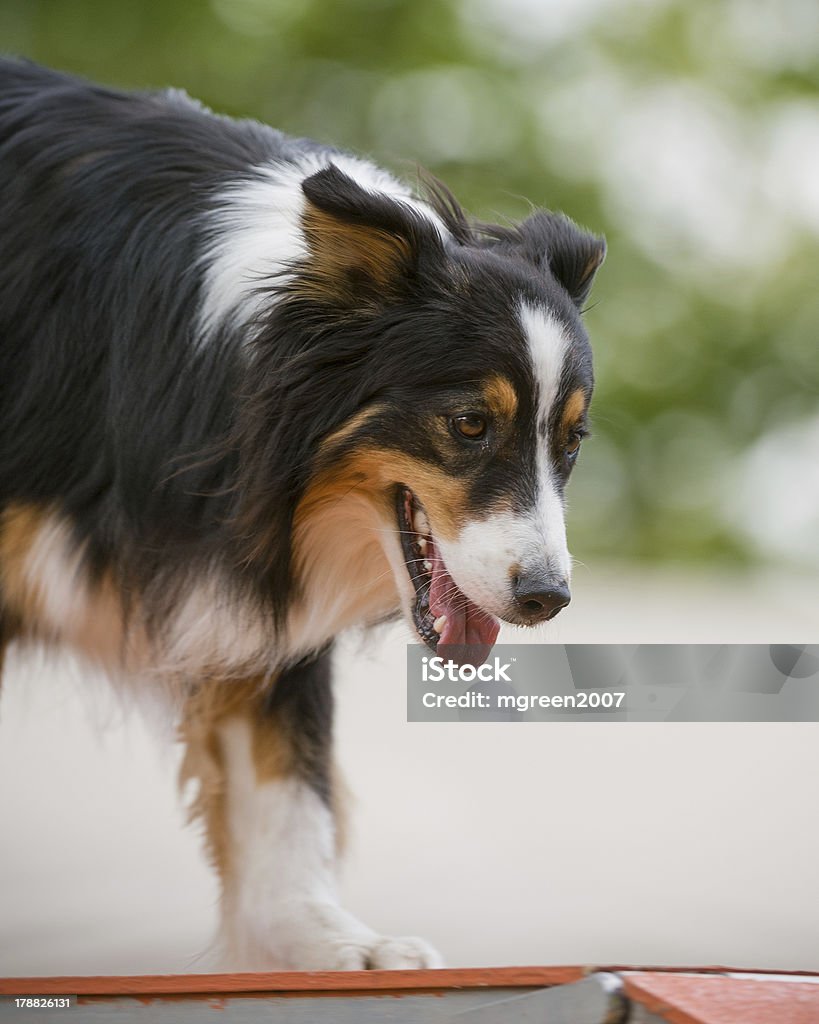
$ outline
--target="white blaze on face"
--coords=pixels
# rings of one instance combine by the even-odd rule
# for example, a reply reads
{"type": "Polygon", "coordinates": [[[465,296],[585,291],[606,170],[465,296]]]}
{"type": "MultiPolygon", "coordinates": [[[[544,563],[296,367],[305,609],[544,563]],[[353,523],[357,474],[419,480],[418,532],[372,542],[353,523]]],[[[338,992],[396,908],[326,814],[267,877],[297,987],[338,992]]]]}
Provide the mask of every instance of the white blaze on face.
{"type": "Polygon", "coordinates": [[[555,480],[550,459],[551,436],[547,429],[559,391],[562,372],[569,341],[565,326],[547,310],[521,302],[520,315],[534,370],[534,378],[538,396],[538,424],[536,457],[537,477],[537,495],[533,518],[546,543],[546,560],[551,571],[568,581],[571,570],[571,563],[566,541],[564,504],[559,483],[555,480]]]}
{"type": "Polygon", "coordinates": [[[512,600],[513,575],[517,572],[546,573],[557,583],[570,581],[571,563],[566,537],[564,505],[559,482],[555,479],[550,460],[551,438],[546,428],[560,388],[560,381],[569,341],[565,327],[547,310],[522,301],[519,308],[520,323],[529,348],[537,410],[537,447],[529,456],[529,471],[536,479],[535,499],[531,508],[522,513],[503,512],[468,523],[454,541],[437,540],[446,565],[456,583],[480,607],[504,618],[512,600]]]}

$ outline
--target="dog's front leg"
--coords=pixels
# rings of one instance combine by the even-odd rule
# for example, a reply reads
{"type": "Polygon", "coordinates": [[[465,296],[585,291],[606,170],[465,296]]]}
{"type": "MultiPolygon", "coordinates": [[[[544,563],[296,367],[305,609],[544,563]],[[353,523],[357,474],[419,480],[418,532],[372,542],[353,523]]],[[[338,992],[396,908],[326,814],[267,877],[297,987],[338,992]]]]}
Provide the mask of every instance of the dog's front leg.
{"type": "Polygon", "coordinates": [[[199,793],[193,810],[205,821],[209,849],[221,878],[221,933],[217,951],[225,968],[247,970],[284,969],[310,970],[393,969],[441,966],[437,953],[422,940],[380,937],[339,905],[335,874],[339,827],[338,796],[332,768],[332,701],[329,652],[282,672],[271,687],[258,680],[212,682],[201,687],[188,703],[183,728],[187,749],[181,777],[199,779],[199,793]]]}

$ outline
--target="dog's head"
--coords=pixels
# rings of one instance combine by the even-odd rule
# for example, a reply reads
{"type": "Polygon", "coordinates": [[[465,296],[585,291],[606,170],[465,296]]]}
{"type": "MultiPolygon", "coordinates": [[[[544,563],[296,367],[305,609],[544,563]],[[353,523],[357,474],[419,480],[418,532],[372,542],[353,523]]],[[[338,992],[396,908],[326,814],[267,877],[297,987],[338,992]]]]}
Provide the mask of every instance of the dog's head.
{"type": "MultiPolygon", "coordinates": [[[[331,589],[347,578],[357,581],[345,598],[364,603],[376,577],[395,594],[419,637],[434,650],[473,660],[482,656],[454,651],[464,644],[488,651],[502,621],[529,626],[551,619],[569,602],[570,563],[564,519],[564,490],[580,451],[593,384],[591,352],[580,312],[605,253],[604,240],[584,232],[560,214],[536,213],[515,229],[470,225],[447,195],[438,193],[433,214],[405,200],[365,190],[333,166],[306,180],[303,227],[310,252],[288,289],[302,330],[309,334],[309,375],[293,387],[314,405],[313,423],[322,422],[309,480],[296,518],[303,569],[331,589]],[[324,533],[324,566],[318,563],[317,529],[324,533]]],[[[294,412],[293,430],[302,429],[294,412]]]]}

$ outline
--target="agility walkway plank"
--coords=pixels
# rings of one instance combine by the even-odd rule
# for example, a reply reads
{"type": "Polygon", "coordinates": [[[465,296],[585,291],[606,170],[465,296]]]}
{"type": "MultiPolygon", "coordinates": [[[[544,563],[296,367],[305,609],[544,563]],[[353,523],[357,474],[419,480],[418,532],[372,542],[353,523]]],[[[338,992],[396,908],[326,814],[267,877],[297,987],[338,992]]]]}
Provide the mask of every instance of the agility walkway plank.
{"type": "Polygon", "coordinates": [[[538,1024],[618,1024],[624,1017],[622,1001],[617,994],[620,984],[610,976],[591,975],[582,967],[529,967],[492,969],[348,972],[298,972],[255,974],[107,977],[21,978],[0,980],[0,1020],[54,1021],[59,1013],[81,1011],[73,1018],[91,1024],[113,1019],[124,1024],[190,1024],[209,1019],[227,1024],[248,1024],[261,1020],[295,1024],[314,1024],[318,1021],[347,1024],[402,1024],[445,1021],[454,1024],[506,1024],[511,1021],[538,1024]],[[22,1018],[12,998],[23,995],[40,997],[70,995],[73,1004],[70,1010],[28,1008],[22,1018]]]}
{"type": "Polygon", "coordinates": [[[41,994],[110,995],[158,995],[266,992],[315,993],[430,990],[465,989],[492,987],[546,987],[581,980],[590,970],[581,966],[521,967],[414,970],[287,972],[127,976],[0,978],[0,994],[15,994],[21,991],[36,991],[41,994]]]}
{"type": "Polygon", "coordinates": [[[437,1024],[625,1024],[745,1024],[819,1024],[819,974],[743,971],[722,967],[666,968],[564,966],[357,972],[303,972],[115,977],[36,977],[0,979],[0,1024],[12,1021],[52,1022],[66,1012],[66,1019],[91,1024],[112,1020],[126,1024],[193,1024],[207,1019],[232,1024],[274,1021],[283,1024],[437,1024]],[[19,1007],[14,999],[22,997],[57,998],[71,996],[71,1008],[19,1007]]]}
{"type": "Polygon", "coordinates": [[[626,972],[621,975],[625,994],[633,1006],[630,1024],[740,1024],[819,1024],[819,977],[806,975],[764,975],[757,973],[752,977],[733,974],[729,976],[657,972],[626,972]]]}

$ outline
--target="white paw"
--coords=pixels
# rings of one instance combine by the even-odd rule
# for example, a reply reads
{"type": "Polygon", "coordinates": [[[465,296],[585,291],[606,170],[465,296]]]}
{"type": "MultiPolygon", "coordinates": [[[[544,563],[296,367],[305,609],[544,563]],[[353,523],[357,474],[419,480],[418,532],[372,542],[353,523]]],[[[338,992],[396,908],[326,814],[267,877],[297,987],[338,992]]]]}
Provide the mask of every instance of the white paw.
{"type": "Polygon", "coordinates": [[[227,959],[231,970],[399,970],[443,967],[443,961],[437,951],[422,939],[380,936],[335,903],[316,900],[299,900],[280,905],[264,921],[234,922],[224,937],[223,949],[229,950],[227,959]]]}
{"type": "Polygon", "coordinates": [[[444,967],[444,961],[438,951],[423,939],[414,937],[394,938],[381,936],[371,951],[371,969],[395,970],[400,969],[436,969],[444,967]]]}
{"type": "Polygon", "coordinates": [[[363,945],[358,943],[344,947],[343,953],[336,964],[325,969],[338,970],[405,970],[443,967],[443,961],[439,953],[423,939],[411,937],[399,938],[375,935],[371,941],[363,945]]]}

